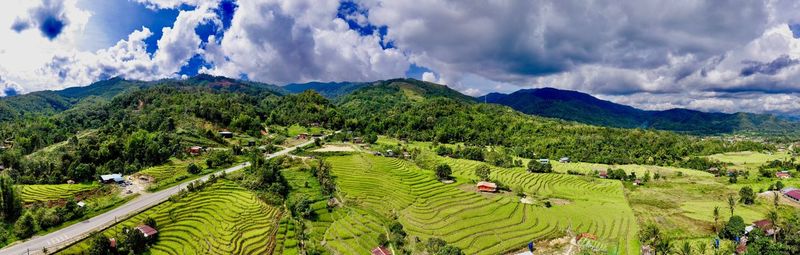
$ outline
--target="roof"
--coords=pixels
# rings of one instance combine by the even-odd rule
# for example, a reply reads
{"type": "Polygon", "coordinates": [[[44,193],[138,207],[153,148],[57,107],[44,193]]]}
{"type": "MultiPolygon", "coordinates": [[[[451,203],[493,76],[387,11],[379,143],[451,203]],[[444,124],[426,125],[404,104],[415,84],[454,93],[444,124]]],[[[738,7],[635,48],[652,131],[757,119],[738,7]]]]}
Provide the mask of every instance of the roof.
{"type": "Polygon", "coordinates": [[[776,177],[790,177],[791,175],[787,172],[776,172],[776,177]]]}
{"type": "Polygon", "coordinates": [[[772,222],[770,220],[766,219],[761,219],[763,220],[760,220],[753,222],[753,225],[761,229],[768,228],[772,226],[772,222]]]}
{"type": "Polygon", "coordinates": [[[491,182],[482,181],[477,183],[477,186],[484,186],[493,188],[497,188],[497,186],[496,184],[491,182]]]}
{"type": "Polygon", "coordinates": [[[792,190],[787,192],[784,194],[794,199],[799,200],[800,200],[800,190],[792,190]]]}
{"type": "Polygon", "coordinates": [[[136,229],[143,233],[146,236],[150,236],[154,235],[158,233],[158,231],[150,226],[146,225],[140,225],[136,227],[136,229]]]}
{"type": "Polygon", "coordinates": [[[106,175],[101,175],[102,182],[103,181],[107,181],[112,180],[116,182],[120,182],[124,180],[121,174],[110,174],[106,175]]]}
{"type": "Polygon", "coordinates": [[[391,251],[383,247],[377,247],[373,249],[372,248],[371,253],[373,255],[392,255],[391,251]]]}

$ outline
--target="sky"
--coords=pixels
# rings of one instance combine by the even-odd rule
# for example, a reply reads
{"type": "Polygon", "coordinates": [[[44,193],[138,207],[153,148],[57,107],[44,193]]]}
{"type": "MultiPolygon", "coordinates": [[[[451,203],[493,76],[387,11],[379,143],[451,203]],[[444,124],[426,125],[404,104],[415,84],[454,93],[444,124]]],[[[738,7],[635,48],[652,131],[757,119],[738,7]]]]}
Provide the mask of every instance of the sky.
{"type": "Polygon", "coordinates": [[[443,84],[474,97],[491,92],[511,92],[525,88],[551,87],[581,91],[615,102],[653,110],[680,108],[725,112],[747,112],[800,115],[800,0],[733,0],[711,1],[687,0],[588,1],[578,0],[363,0],[5,0],[0,17],[0,96],[87,85],[93,82],[119,76],[129,79],[148,80],[185,77],[205,73],[281,85],[314,81],[373,81],[404,76],[443,84]]]}

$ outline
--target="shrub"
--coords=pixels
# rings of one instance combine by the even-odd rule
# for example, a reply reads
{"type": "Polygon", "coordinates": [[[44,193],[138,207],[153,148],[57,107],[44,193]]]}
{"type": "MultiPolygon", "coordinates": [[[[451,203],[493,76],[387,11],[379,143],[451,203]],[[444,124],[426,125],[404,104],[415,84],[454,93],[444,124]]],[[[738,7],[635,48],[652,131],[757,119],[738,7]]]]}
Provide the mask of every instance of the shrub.
{"type": "Polygon", "coordinates": [[[450,166],[446,164],[439,164],[441,165],[437,165],[435,169],[436,175],[440,180],[443,180],[450,179],[450,175],[452,174],[452,170],[450,166]]]}
{"type": "Polygon", "coordinates": [[[33,216],[30,211],[28,211],[24,214],[15,222],[14,227],[15,234],[18,238],[22,239],[30,237],[35,233],[36,229],[36,223],[33,216]]]}
{"type": "Polygon", "coordinates": [[[482,164],[478,166],[477,166],[475,170],[475,175],[481,180],[486,180],[488,179],[491,172],[490,168],[486,165],[482,164]]]}
{"type": "Polygon", "coordinates": [[[191,174],[197,174],[201,172],[201,171],[200,167],[193,163],[190,163],[187,167],[187,172],[191,174]]]}
{"type": "Polygon", "coordinates": [[[744,220],[739,216],[733,215],[725,225],[720,233],[720,237],[721,237],[733,240],[740,236],[744,233],[745,227],[744,220]]]}

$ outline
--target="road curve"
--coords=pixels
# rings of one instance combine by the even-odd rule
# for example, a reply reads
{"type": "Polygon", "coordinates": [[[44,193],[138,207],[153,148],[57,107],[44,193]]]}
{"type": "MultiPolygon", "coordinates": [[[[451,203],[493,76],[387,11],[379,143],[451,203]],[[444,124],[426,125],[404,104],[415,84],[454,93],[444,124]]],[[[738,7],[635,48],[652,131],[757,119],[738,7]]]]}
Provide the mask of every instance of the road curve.
{"type": "MultiPolygon", "coordinates": [[[[110,225],[109,223],[123,220],[169,199],[169,197],[184,189],[189,182],[185,182],[176,186],[153,193],[145,193],[122,205],[109,211],[86,220],[66,227],[42,236],[34,237],[24,242],[0,249],[0,254],[16,255],[41,254],[45,247],[52,252],[60,247],[64,247],[68,245],[81,240],[92,232],[97,231],[110,225]]],[[[228,173],[240,170],[250,165],[250,162],[246,162],[221,171],[205,175],[196,180],[206,181],[211,175],[224,171],[228,173]]],[[[303,143],[266,156],[268,159],[287,154],[296,148],[313,144],[313,139],[303,143]]]]}

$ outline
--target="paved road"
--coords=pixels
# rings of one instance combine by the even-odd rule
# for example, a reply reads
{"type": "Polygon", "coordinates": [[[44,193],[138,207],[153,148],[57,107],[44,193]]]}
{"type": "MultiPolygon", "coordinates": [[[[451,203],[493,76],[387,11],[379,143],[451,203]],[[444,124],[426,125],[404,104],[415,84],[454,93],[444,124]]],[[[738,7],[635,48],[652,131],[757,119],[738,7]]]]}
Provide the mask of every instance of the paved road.
{"type": "MultiPolygon", "coordinates": [[[[25,254],[41,254],[44,246],[52,251],[78,241],[87,235],[95,231],[108,226],[113,222],[124,219],[167,200],[173,195],[185,188],[188,182],[164,190],[153,193],[145,193],[137,197],[121,206],[92,218],[69,226],[42,236],[35,237],[22,243],[18,243],[14,245],[0,250],[0,254],[18,255],[25,254]]],[[[273,158],[278,156],[287,154],[296,148],[312,144],[313,140],[268,155],[267,158],[273,158]]],[[[240,170],[250,165],[249,161],[224,170],[227,174],[228,173],[240,170]]],[[[207,180],[211,174],[209,174],[199,178],[198,180],[207,180]]]]}

